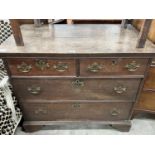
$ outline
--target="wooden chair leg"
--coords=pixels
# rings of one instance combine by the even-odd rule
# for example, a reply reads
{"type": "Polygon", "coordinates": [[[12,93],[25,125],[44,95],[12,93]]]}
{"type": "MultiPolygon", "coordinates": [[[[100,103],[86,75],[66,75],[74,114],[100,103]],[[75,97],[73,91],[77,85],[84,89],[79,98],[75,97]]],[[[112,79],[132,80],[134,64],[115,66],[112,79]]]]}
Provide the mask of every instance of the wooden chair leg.
{"type": "Polygon", "coordinates": [[[10,23],[12,28],[14,38],[17,46],[24,46],[24,44],[21,31],[20,26],[18,22],[18,20],[14,19],[10,19],[10,23]]]}
{"type": "Polygon", "coordinates": [[[137,43],[137,46],[135,47],[139,48],[143,48],[145,45],[145,44],[149,30],[152,22],[152,19],[146,19],[143,24],[140,31],[137,43]]]}

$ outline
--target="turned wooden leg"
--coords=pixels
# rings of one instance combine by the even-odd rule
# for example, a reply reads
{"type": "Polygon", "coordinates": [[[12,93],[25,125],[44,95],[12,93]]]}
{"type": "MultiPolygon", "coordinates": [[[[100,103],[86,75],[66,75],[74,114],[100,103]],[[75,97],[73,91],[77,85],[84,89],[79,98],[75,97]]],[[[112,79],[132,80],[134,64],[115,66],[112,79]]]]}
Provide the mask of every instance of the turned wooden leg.
{"type": "Polygon", "coordinates": [[[43,125],[33,125],[23,124],[22,126],[24,131],[27,132],[34,132],[42,129],[43,125]]]}
{"type": "Polygon", "coordinates": [[[127,123],[129,124],[112,124],[111,127],[118,130],[122,132],[129,132],[129,131],[131,127],[131,123],[127,123]]]}

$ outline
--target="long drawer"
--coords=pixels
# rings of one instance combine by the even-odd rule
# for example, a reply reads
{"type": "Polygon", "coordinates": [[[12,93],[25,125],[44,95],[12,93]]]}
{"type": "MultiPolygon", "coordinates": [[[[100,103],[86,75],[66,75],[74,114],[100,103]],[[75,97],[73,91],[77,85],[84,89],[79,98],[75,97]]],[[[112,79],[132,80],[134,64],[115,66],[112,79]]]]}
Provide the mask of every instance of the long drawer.
{"type": "Polygon", "coordinates": [[[112,75],[143,75],[145,71],[148,60],[149,59],[139,58],[108,58],[104,58],[99,59],[93,58],[91,59],[81,59],[80,62],[80,75],[83,76],[95,76],[112,75]]]}
{"type": "Polygon", "coordinates": [[[76,78],[72,79],[59,79],[31,78],[33,79],[28,78],[18,79],[19,78],[15,78],[11,80],[14,87],[14,91],[16,92],[16,95],[20,101],[23,100],[76,100],[101,100],[124,101],[134,101],[136,97],[139,86],[141,79],[80,79],[76,78]]]}
{"type": "Polygon", "coordinates": [[[132,105],[132,103],[127,103],[129,102],[123,103],[102,103],[76,102],[62,102],[64,103],[58,102],[53,103],[39,102],[20,102],[21,106],[24,116],[24,120],[27,121],[50,121],[77,120],[81,120],[79,121],[86,120],[101,120],[106,121],[123,120],[127,120],[129,117],[130,112],[132,105]]]}
{"type": "Polygon", "coordinates": [[[76,71],[75,60],[73,59],[49,59],[39,58],[41,59],[33,58],[20,58],[14,59],[16,58],[12,58],[6,60],[7,63],[12,76],[74,76],[76,75],[76,71]]]}

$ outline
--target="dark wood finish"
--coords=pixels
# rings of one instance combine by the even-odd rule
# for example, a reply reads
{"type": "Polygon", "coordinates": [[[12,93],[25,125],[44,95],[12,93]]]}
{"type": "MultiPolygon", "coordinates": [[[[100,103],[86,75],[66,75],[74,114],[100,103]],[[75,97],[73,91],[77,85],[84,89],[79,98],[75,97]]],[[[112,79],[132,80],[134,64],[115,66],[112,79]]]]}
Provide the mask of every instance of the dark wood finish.
{"type": "Polygon", "coordinates": [[[135,47],[139,48],[143,48],[145,45],[145,44],[149,30],[152,22],[152,19],[145,19],[145,20],[140,31],[139,38],[138,36],[137,46],[135,47]]]}
{"type": "Polygon", "coordinates": [[[13,59],[7,59],[6,62],[8,65],[9,69],[11,73],[11,76],[46,76],[75,76],[76,74],[76,68],[75,63],[76,63],[74,59],[66,59],[68,60],[62,59],[57,59],[39,58],[33,58],[35,59],[27,58],[15,59],[11,58],[13,59]],[[24,63],[29,66],[31,66],[31,69],[27,72],[23,72],[18,69],[18,65],[19,66],[23,65],[21,64],[24,63]],[[53,67],[60,64],[64,65],[63,64],[67,65],[68,69],[67,67],[64,71],[62,71],[58,69],[53,67]],[[44,65],[42,69],[40,68],[39,68],[37,64],[39,60],[41,60],[45,62],[45,67],[44,65]]]}
{"type": "Polygon", "coordinates": [[[80,19],[76,19],[78,20],[73,20],[74,24],[121,24],[121,20],[120,19],[116,20],[110,20],[96,19],[84,19],[86,20],[80,19]]]}
{"type": "Polygon", "coordinates": [[[124,124],[115,124],[111,125],[113,128],[118,130],[122,132],[128,132],[129,131],[131,127],[131,123],[128,123],[124,124]]]}
{"type": "Polygon", "coordinates": [[[34,132],[42,129],[43,125],[32,125],[31,123],[31,125],[24,123],[23,123],[22,127],[25,132],[34,132]]]}
{"type": "Polygon", "coordinates": [[[132,103],[124,102],[126,103],[121,102],[117,103],[100,103],[96,102],[92,103],[86,102],[65,102],[61,103],[57,102],[56,103],[36,102],[38,103],[32,102],[21,102],[21,107],[25,117],[26,122],[27,121],[82,121],[86,120],[97,121],[118,121],[127,120],[129,116],[132,105],[132,103]]]}
{"type": "Polygon", "coordinates": [[[91,58],[93,59],[81,59],[80,62],[80,75],[83,76],[96,76],[113,75],[143,75],[145,71],[147,62],[148,62],[148,59],[144,59],[128,58],[120,58],[102,59],[95,59],[91,58]],[[88,68],[88,66],[92,65],[92,64],[96,63],[101,66],[102,66],[102,70],[101,68],[98,72],[91,72],[88,68]],[[139,67],[138,66],[136,70],[135,68],[135,71],[129,71],[129,69],[125,66],[127,65],[133,63],[131,62],[135,62],[139,67]]]}
{"type": "Polygon", "coordinates": [[[49,32],[46,26],[35,30],[29,27],[22,26],[26,35],[27,46],[20,48],[16,48],[11,44],[7,49],[5,45],[0,48],[3,52],[0,52],[0,56],[5,60],[5,64],[10,75],[14,90],[23,112],[24,112],[24,124],[26,129],[31,130],[31,126],[33,131],[43,126],[48,126],[56,124],[66,125],[67,124],[78,124],[83,123],[87,125],[95,123],[100,124],[110,124],[114,127],[123,131],[129,130],[132,112],[134,111],[135,105],[139,99],[150,65],[150,58],[155,55],[153,45],[149,42],[147,42],[147,49],[137,49],[134,47],[137,34],[135,34],[136,31],[130,27],[130,29],[122,30],[117,25],[110,27],[102,25],[88,25],[83,27],[79,25],[73,26],[75,25],[62,25],[60,26],[52,26],[49,32]],[[49,63],[51,67],[57,62],[62,61],[69,64],[69,69],[66,65],[55,66],[53,71],[49,70],[49,63]],[[42,61],[36,65],[36,61],[39,59],[48,61],[48,65],[42,61]],[[109,113],[111,114],[111,110],[114,110],[111,116],[109,113]],[[50,32],[54,32],[53,35],[51,36],[50,32]],[[110,39],[109,43],[106,39],[110,39]]]}
{"type": "Polygon", "coordinates": [[[12,79],[12,83],[17,96],[20,101],[31,100],[38,100],[42,101],[49,100],[63,100],[61,101],[68,100],[94,100],[117,101],[135,101],[136,96],[139,85],[141,80],[139,79],[114,79],[116,80],[110,79],[80,79],[80,80],[76,78],[72,79],[47,79],[43,78],[39,79],[34,78],[32,79],[23,79],[20,78],[16,79],[12,79]],[[37,93],[30,92],[29,88],[35,89],[31,91],[36,91],[37,87],[39,87],[40,91],[39,89],[37,93]]]}
{"type": "Polygon", "coordinates": [[[18,24],[18,20],[14,19],[10,19],[10,23],[12,28],[13,35],[17,46],[24,46],[23,38],[22,35],[19,23],[18,24]]]}
{"type": "MultiPolygon", "coordinates": [[[[91,19],[87,19],[83,20],[85,19],[82,20],[78,19],[73,21],[75,22],[73,23],[78,24],[121,24],[121,20],[107,20],[99,19],[101,20],[91,19]]],[[[20,25],[27,24],[34,24],[34,20],[32,19],[18,19],[18,21],[20,25]]],[[[48,21],[50,20],[46,19],[41,19],[41,22],[42,20],[44,24],[48,24],[49,22],[48,21]]],[[[66,24],[67,22],[66,21],[68,20],[62,19],[58,20],[63,22],[60,23],[62,24],[66,24]]],[[[53,18],[52,20],[54,20],[53,18]]]]}
{"type": "Polygon", "coordinates": [[[61,129],[98,129],[105,128],[106,125],[109,124],[112,126],[115,125],[117,125],[117,130],[119,130],[123,132],[127,132],[130,128],[131,126],[131,122],[129,121],[25,121],[23,125],[26,129],[26,132],[34,132],[32,131],[35,127],[36,125],[37,127],[40,126],[42,128],[50,130],[53,129],[58,129],[56,130],[61,129]],[[126,126],[126,131],[125,129],[126,126]],[[32,130],[31,128],[32,126],[32,130]],[[122,130],[123,129],[125,130],[122,130]]]}
{"type": "MultiPolygon", "coordinates": [[[[83,120],[96,121],[100,120],[107,121],[116,121],[128,120],[130,119],[133,106],[138,94],[141,81],[142,80],[147,69],[148,63],[148,58],[142,58],[112,57],[100,58],[92,57],[88,58],[84,57],[76,57],[76,59],[73,57],[70,58],[66,57],[55,57],[51,58],[44,57],[40,58],[30,58],[6,59],[6,63],[11,73],[12,77],[17,77],[11,79],[16,95],[19,100],[24,116],[25,121],[34,122],[33,118],[39,122],[44,120],[44,125],[40,125],[36,127],[32,122],[32,129],[30,124],[28,127],[23,127],[28,131],[33,131],[40,128],[45,125],[49,121],[69,121],[74,122],[83,120]],[[40,70],[40,72],[33,71],[33,74],[26,75],[27,73],[22,74],[18,74],[14,71],[18,63],[23,61],[31,64],[34,66],[37,59],[41,60],[45,60],[49,63],[62,60],[66,63],[70,61],[72,62],[71,65],[75,70],[70,73],[75,73],[68,77],[65,78],[66,75],[49,74],[49,69],[44,75],[44,70],[40,70]],[[119,119],[111,117],[104,112],[109,110],[109,111],[115,107],[118,109],[119,106],[127,115],[128,113],[128,117],[124,118],[124,113],[119,119]],[[99,75],[93,72],[88,74],[87,70],[88,66],[94,62],[101,63],[104,67],[105,71],[101,71],[99,75]],[[134,61],[140,66],[134,71],[130,71],[124,66],[134,61]],[[33,93],[31,94],[28,88],[33,86],[37,87],[39,86],[41,91],[37,94],[33,93]],[[72,112],[72,106],[78,104],[82,105],[81,110],[76,112],[72,112]],[[125,92],[121,93],[116,93],[117,88],[114,92],[114,88],[120,87],[118,86],[125,87],[125,92]],[[72,85],[77,79],[84,84],[81,84],[77,87],[72,85]],[[89,115],[93,111],[95,115],[89,115]],[[105,114],[100,117],[102,112],[105,114]],[[35,116],[34,113],[38,113],[35,116]],[[113,64],[115,69],[110,69],[114,67],[113,64]],[[10,67],[11,65],[14,69],[10,67]],[[67,117],[65,120],[65,115],[67,117]],[[55,109],[54,111],[51,109],[55,109]]],[[[122,124],[113,123],[113,127],[122,131],[127,131],[130,129],[130,125],[122,124]]]]}
{"type": "Polygon", "coordinates": [[[150,58],[155,57],[155,54],[151,52],[149,53],[132,53],[128,52],[126,53],[125,54],[125,55],[121,53],[107,53],[109,54],[103,53],[93,53],[89,54],[85,53],[76,53],[78,54],[70,53],[66,53],[68,54],[62,53],[43,53],[45,54],[39,53],[6,53],[4,54],[5,53],[0,53],[0,57],[3,59],[16,58],[36,58],[34,59],[39,58],[56,58],[61,59],[59,58],[65,59],[78,58],[136,58],[134,59],[139,58],[150,58]]]}

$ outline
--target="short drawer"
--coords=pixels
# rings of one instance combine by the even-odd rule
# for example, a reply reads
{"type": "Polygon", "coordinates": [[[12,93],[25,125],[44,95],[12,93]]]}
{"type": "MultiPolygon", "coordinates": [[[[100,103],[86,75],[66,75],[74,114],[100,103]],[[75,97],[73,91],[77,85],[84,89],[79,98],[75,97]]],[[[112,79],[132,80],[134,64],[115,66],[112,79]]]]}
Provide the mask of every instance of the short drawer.
{"type": "Polygon", "coordinates": [[[141,109],[155,111],[155,91],[143,91],[141,94],[140,99],[136,107],[137,109],[141,109]]]}
{"type": "Polygon", "coordinates": [[[78,78],[72,79],[41,79],[35,78],[33,79],[12,79],[12,81],[16,95],[20,100],[117,100],[134,101],[136,97],[139,86],[141,80],[139,79],[76,79],[78,78]]]}
{"type": "Polygon", "coordinates": [[[70,121],[75,120],[80,121],[85,120],[101,120],[106,121],[127,120],[129,117],[132,106],[132,103],[127,103],[129,102],[123,103],[98,103],[92,102],[94,103],[84,102],[62,102],[64,103],[57,102],[53,103],[39,102],[24,102],[20,102],[21,106],[24,116],[24,120],[29,121],[61,121],[66,120],[70,121]]]}
{"type": "Polygon", "coordinates": [[[12,76],[75,76],[76,74],[75,60],[70,59],[66,60],[60,59],[43,59],[23,58],[19,58],[15,59],[11,58],[6,60],[7,63],[12,76]]]}
{"type": "Polygon", "coordinates": [[[83,76],[96,76],[113,75],[143,75],[145,71],[148,60],[148,59],[141,58],[137,59],[131,58],[103,58],[97,59],[94,58],[90,59],[81,59],[80,62],[80,75],[83,76]]]}

